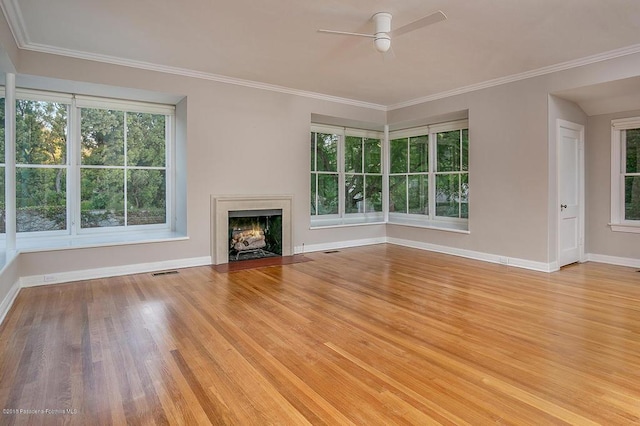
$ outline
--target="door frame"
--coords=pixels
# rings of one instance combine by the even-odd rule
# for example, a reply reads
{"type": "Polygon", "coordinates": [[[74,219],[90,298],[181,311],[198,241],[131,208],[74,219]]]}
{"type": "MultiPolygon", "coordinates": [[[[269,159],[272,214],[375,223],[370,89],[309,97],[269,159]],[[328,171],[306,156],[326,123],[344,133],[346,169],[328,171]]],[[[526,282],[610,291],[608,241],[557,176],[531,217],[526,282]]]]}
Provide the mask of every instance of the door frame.
{"type": "Polygon", "coordinates": [[[560,242],[561,235],[560,228],[561,224],[560,215],[560,208],[561,204],[560,195],[560,168],[561,130],[563,128],[579,132],[578,149],[578,213],[579,227],[578,231],[579,247],[579,262],[582,263],[586,261],[585,248],[585,155],[584,151],[585,139],[585,126],[562,119],[556,119],[556,204],[555,208],[556,226],[556,262],[560,267],[560,242]]]}

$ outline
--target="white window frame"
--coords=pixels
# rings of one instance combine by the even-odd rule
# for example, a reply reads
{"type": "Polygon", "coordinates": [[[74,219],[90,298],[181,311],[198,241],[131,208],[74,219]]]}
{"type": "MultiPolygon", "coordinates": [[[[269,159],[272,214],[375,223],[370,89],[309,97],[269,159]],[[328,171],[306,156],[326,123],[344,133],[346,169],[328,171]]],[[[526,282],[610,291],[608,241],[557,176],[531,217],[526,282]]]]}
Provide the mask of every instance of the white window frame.
{"type": "MultiPolygon", "coordinates": [[[[63,167],[59,167],[62,165],[45,165],[23,164],[17,163],[15,157],[12,160],[15,166],[15,173],[11,184],[15,186],[17,182],[17,173],[20,168],[38,168],[43,169],[62,168],[66,169],[66,228],[61,230],[23,232],[17,231],[16,235],[20,238],[33,236],[39,238],[60,236],[69,234],[72,222],[71,205],[71,192],[69,187],[72,170],[70,163],[71,151],[70,147],[71,137],[70,117],[72,112],[72,96],[68,95],[48,92],[42,92],[24,89],[16,89],[16,102],[21,100],[56,103],[67,105],[67,127],[66,158],[63,167]]],[[[9,185],[6,181],[5,185],[9,185]]]]}
{"type": "MultiPolygon", "coordinates": [[[[419,227],[441,229],[466,233],[469,232],[469,218],[455,218],[440,216],[436,216],[436,176],[443,174],[464,173],[468,174],[470,171],[450,172],[441,172],[436,170],[437,158],[437,135],[438,133],[468,129],[468,120],[459,120],[456,121],[389,132],[389,141],[397,139],[421,136],[428,136],[429,150],[428,169],[428,173],[418,173],[428,175],[428,196],[429,212],[427,215],[395,212],[389,212],[389,217],[388,222],[392,224],[406,225],[419,227]]],[[[388,172],[386,178],[393,175],[399,175],[388,172]]],[[[388,150],[392,149],[388,143],[388,150]]]]}
{"type": "Polygon", "coordinates": [[[625,220],[625,207],[624,180],[627,175],[625,160],[626,162],[625,131],[631,129],[640,129],[640,117],[631,117],[622,119],[612,120],[611,141],[611,216],[609,225],[613,231],[635,233],[640,233],[640,220],[625,220]]]}
{"type": "MultiPolygon", "coordinates": [[[[34,249],[90,245],[88,246],[102,245],[103,240],[107,243],[146,241],[150,238],[155,239],[154,235],[164,238],[175,231],[176,198],[175,143],[175,123],[176,117],[175,106],[171,105],[116,99],[16,88],[16,100],[26,100],[54,102],[68,105],[67,129],[66,169],[67,225],[65,230],[45,231],[16,232],[18,248],[34,249]],[[81,157],[80,108],[109,109],[126,112],[161,114],[166,116],[165,123],[166,142],[165,147],[165,167],[133,167],[137,169],[165,169],[165,197],[166,209],[165,222],[160,224],[115,226],[111,227],[81,228],[81,192],[80,183],[81,157]],[[74,244],[75,239],[84,243],[74,244]]],[[[7,177],[5,184],[6,188],[16,186],[16,173],[7,177]]],[[[0,97],[5,97],[5,89],[0,87],[0,97]]],[[[128,167],[125,162],[121,168],[126,173],[128,167]]],[[[1,239],[7,238],[7,234],[2,234],[1,239]]],[[[10,160],[16,166],[15,157],[10,160]]]]}
{"type": "MultiPolygon", "coordinates": [[[[333,134],[338,136],[337,154],[338,158],[337,172],[338,176],[338,214],[318,215],[320,214],[310,215],[310,224],[311,228],[323,227],[357,225],[366,224],[376,224],[385,223],[384,218],[385,204],[383,200],[383,209],[379,212],[345,213],[345,175],[350,173],[345,173],[345,144],[346,136],[380,139],[381,143],[381,173],[384,184],[385,176],[384,172],[385,150],[384,133],[376,131],[333,126],[320,124],[312,124],[310,132],[315,133],[320,133],[333,134]]],[[[384,187],[382,197],[384,198],[384,187]]],[[[333,174],[335,172],[326,172],[333,174]]],[[[316,170],[314,173],[319,174],[316,170]]]]}

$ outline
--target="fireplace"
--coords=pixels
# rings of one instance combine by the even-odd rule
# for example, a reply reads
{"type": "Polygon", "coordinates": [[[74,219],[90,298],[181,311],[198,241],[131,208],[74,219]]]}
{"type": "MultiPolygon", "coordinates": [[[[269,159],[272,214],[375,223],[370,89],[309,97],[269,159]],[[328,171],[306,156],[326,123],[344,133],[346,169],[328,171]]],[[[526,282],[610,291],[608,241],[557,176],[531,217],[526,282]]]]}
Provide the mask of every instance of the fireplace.
{"type": "Polygon", "coordinates": [[[228,225],[229,243],[228,262],[253,259],[282,256],[282,209],[271,209],[269,210],[236,210],[228,212],[228,225]]]}
{"type": "Polygon", "coordinates": [[[292,196],[211,196],[211,208],[212,214],[211,231],[211,247],[213,263],[217,265],[224,264],[232,261],[271,256],[289,256],[293,255],[291,210],[292,212],[292,196]]]}

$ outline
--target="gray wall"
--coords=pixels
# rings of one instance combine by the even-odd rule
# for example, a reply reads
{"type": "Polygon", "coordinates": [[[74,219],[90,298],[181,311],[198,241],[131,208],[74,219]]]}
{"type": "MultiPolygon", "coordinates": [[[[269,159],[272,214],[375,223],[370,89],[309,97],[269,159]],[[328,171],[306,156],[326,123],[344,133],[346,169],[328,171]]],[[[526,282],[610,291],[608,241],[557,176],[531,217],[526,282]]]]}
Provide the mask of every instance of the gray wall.
{"type": "Polygon", "coordinates": [[[228,84],[26,51],[21,51],[19,72],[25,74],[183,95],[187,98],[179,107],[187,112],[186,132],[186,175],[187,229],[189,241],[144,244],[144,249],[137,245],[52,251],[22,254],[22,274],[26,276],[172,260],[178,253],[180,258],[198,258],[210,255],[210,195],[293,194],[294,246],[385,237],[385,226],[365,226],[342,229],[309,230],[309,126],[312,113],[341,117],[351,120],[383,125],[387,117],[384,111],[341,104],[327,101],[228,84]],[[247,161],[251,162],[251,173],[247,173],[247,161]]]}
{"type": "Polygon", "coordinates": [[[421,116],[435,116],[468,108],[469,114],[470,164],[469,168],[470,192],[469,235],[455,234],[436,230],[416,229],[392,225],[388,226],[388,236],[398,238],[428,242],[434,244],[540,262],[547,262],[547,200],[548,196],[547,145],[547,92],[540,89],[540,81],[533,79],[499,86],[390,112],[389,117],[390,123],[414,120],[421,116]]]}
{"type": "MultiPolygon", "coordinates": [[[[386,236],[546,263],[555,261],[551,198],[553,189],[549,123],[552,115],[573,115],[568,106],[552,107],[558,110],[550,113],[549,93],[638,75],[640,68],[640,55],[631,55],[466,93],[387,112],[379,110],[264,90],[29,51],[16,51],[15,46],[7,49],[16,60],[16,69],[23,74],[187,96],[180,108],[187,111],[186,190],[188,240],[176,242],[26,253],[21,256],[21,275],[25,276],[173,260],[177,258],[198,258],[210,255],[210,194],[292,194],[294,198],[294,244],[298,246],[377,238],[386,236]],[[363,226],[317,230],[309,230],[309,179],[308,138],[311,113],[349,120],[396,126],[466,110],[469,114],[471,203],[469,235],[391,225],[363,226]],[[258,158],[253,167],[255,175],[238,172],[237,160],[258,158]]],[[[0,23],[0,43],[7,43],[6,24],[0,23]]],[[[597,243],[588,249],[599,250],[597,243]]]]}
{"type": "Polygon", "coordinates": [[[640,234],[620,232],[613,232],[608,225],[610,220],[611,180],[611,121],[615,119],[640,116],[640,110],[621,113],[592,116],[588,118],[586,132],[585,151],[586,173],[586,221],[587,225],[586,248],[588,253],[625,258],[640,259],[640,234]]]}

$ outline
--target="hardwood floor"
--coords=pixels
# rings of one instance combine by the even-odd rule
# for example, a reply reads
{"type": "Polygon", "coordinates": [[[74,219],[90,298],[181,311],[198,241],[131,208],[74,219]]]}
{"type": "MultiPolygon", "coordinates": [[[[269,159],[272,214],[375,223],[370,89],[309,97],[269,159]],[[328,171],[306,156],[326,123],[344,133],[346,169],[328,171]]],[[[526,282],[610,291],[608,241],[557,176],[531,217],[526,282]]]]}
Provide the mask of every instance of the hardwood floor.
{"type": "Polygon", "coordinates": [[[219,274],[210,267],[184,269],[178,274],[158,276],[143,274],[22,290],[0,330],[0,424],[240,424],[533,424],[640,424],[640,274],[635,269],[592,263],[571,266],[549,275],[390,245],[378,245],[336,252],[307,254],[309,262],[219,274]],[[11,410],[70,410],[66,413],[54,411],[11,414],[11,410]]]}

